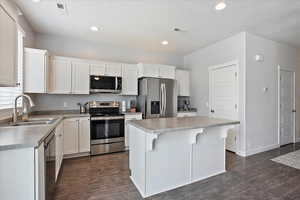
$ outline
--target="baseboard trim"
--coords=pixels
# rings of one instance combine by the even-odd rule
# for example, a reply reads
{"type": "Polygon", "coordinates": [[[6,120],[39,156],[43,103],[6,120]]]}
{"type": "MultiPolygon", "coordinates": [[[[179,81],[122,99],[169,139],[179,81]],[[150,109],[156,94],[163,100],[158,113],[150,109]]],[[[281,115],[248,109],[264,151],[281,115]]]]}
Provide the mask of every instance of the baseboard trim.
{"type": "Polygon", "coordinates": [[[143,198],[147,198],[148,197],[144,194],[143,190],[140,189],[140,188],[136,183],[133,177],[131,176],[130,175],[130,179],[137,189],[143,198]]]}
{"type": "Polygon", "coordinates": [[[245,153],[246,153],[245,156],[249,156],[260,153],[274,149],[278,148],[281,146],[278,144],[272,144],[274,145],[264,146],[266,147],[261,147],[254,149],[247,150],[245,153]]]}
{"type": "Polygon", "coordinates": [[[297,140],[295,141],[296,143],[300,142],[300,137],[295,139],[297,140]]]}

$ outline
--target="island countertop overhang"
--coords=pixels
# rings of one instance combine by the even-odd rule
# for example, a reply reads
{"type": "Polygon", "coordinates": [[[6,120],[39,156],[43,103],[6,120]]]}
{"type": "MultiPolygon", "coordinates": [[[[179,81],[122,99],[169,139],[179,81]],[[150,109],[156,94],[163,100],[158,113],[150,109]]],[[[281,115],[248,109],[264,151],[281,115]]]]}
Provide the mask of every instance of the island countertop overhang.
{"type": "Polygon", "coordinates": [[[140,120],[133,120],[129,122],[129,124],[146,132],[154,134],[158,134],[176,131],[179,131],[193,129],[205,129],[214,127],[223,126],[236,125],[241,123],[238,121],[223,119],[207,117],[208,116],[197,116],[195,117],[185,117],[163,118],[148,119],[140,120]]]}

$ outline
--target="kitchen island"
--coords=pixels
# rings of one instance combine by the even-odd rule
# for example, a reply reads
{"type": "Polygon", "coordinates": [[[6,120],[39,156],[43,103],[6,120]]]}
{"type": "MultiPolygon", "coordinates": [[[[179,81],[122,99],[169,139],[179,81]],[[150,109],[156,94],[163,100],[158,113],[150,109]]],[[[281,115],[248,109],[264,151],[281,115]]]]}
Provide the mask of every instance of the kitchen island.
{"type": "Polygon", "coordinates": [[[129,164],[131,172],[131,179],[141,194],[144,198],[207,178],[225,172],[225,141],[228,130],[234,128],[240,122],[223,119],[217,119],[206,117],[199,117],[167,118],[150,119],[135,121],[130,121],[129,126],[130,141],[129,164]]]}

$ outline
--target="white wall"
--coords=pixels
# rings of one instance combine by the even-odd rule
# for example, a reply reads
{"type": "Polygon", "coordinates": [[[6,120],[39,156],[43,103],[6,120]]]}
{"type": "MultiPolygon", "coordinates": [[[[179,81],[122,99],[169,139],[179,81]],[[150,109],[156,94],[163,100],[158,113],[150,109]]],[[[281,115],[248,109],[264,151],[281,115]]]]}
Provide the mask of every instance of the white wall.
{"type": "Polygon", "coordinates": [[[97,101],[125,101],[128,103],[132,100],[136,100],[136,96],[122,96],[114,94],[104,94],[82,95],[58,95],[50,94],[52,95],[34,94],[36,95],[32,95],[34,99],[33,99],[36,105],[33,109],[34,111],[49,110],[79,110],[79,105],[78,107],[77,103],[85,103],[87,102],[96,100],[97,101]]]}
{"type": "Polygon", "coordinates": [[[34,47],[35,34],[31,26],[23,15],[18,15],[18,11],[16,5],[12,1],[8,0],[0,0],[0,3],[6,10],[15,20],[20,27],[25,31],[26,35],[26,36],[24,39],[24,46],[27,47],[34,47]]]}
{"type": "MultiPolygon", "coordinates": [[[[295,48],[269,40],[263,38],[249,33],[247,33],[246,36],[246,128],[247,154],[251,154],[271,149],[279,145],[278,142],[278,112],[278,108],[277,110],[278,102],[277,98],[278,90],[278,65],[279,65],[285,68],[296,70],[297,66],[297,51],[295,48]],[[264,62],[256,62],[254,58],[255,54],[260,54],[264,56],[264,62]],[[264,93],[262,89],[265,87],[269,88],[268,92],[264,93]]],[[[295,102],[299,102],[299,98],[295,102]]]]}
{"type": "Polygon", "coordinates": [[[297,127],[296,132],[297,133],[296,136],[296,141],[299,142],[300,142],[300,125],[299,127],[300,121],[300,100],[299,102],[300,96],[300,86],[299,88],[300,84],[300,49],[298,49],[297,56],[298,54],[297,59],[298,57],[298,63],[296,71],[296,100],[297,98],[296,105],[296,110],[297,108],[296,117],[296,124],[299,125],[295,127],[297,127]]]}
{"type": "Polygon", "coordinates": [[[49,50],[52,54],[57,55],[64,56],[77,57],[91,59],[98,59],[108,61],[112,61],[130,63],[136,63],[141,62],[150,63],[169,64],[177,66],[183,66],[183,56],[149,52],[145,52],[138,49],[131,49],[114,46],[103,44],[93,43],[89,41],[84,41],[66,37],[41,34],[36,34],[36,47],[49,50]]]}
{"type": "Polygon", "coordinates": [[[241,124],[240,127],[240,134],[238,138],[239,142],[239,146],[238,147],[239,151],[244,152],[245,150],[244,120],[244,79],[245,57],[245,33],[241,33],[236,35],[222,41],[216,43],[207,47],[194,52],[184,57],[184,62],[185,68],[188,68],[191,72],[191,100],[192,106],[197,108],[200,115],[209,115],[209,109],[206,105],[209,101],[209,76],[208,67],[221,64],[232,61],[237,60],[239,61],[240,84],[239,97],[240,104],[239,105],[239,112],[241,124]]]}

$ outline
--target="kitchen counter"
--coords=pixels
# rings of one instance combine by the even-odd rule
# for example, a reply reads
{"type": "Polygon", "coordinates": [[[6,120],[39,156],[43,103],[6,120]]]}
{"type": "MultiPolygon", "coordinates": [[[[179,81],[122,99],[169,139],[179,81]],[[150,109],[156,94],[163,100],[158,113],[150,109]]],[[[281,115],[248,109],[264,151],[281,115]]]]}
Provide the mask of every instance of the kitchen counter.
{"type": "Polygon", "coordinates": [[[158,134],[183,130],[204,128],[209,128],[218,126],[231,125],[239,124],[239,122],[230,120],[222,119],[211,118],[202,116],[198,116],[196,117],[186,117],[176,118],[178,117],[170,118],[158,118],[154,119],[136,120],[130,121],[129,123],[134,126],[138,128],[140,128],[147,132],[155,134],[158,134]]]}
{"type": "Polygon", "coordinates": [[[236,128],[235,126],[239,124],[239,121],[235,121],[223,119],[216,119],[207,117],[198,116],[194,117],[168,118],[149,119],[129,122],[130,145],[129,158],[129,165],[131,172],[131,179],[133,183],[144,198],[202,180],[212,176],[226,172],[225,143],[228,131],[236,128]]]}
{"type": "Polygon", "coordinates": [[[37,148],[44,140],[57,126],[64,118],[84,117],[88,117],[90,114],[84,114],[65,112],[56,112],[57,114],[51,111],[52,112],[43,112],[36,114],[31,115],[30,118],[56,118],[55,122],[51,124],[37,125],[15,126],[0,127],[0,151],[12,149],[31,147],[37,148]]]}

